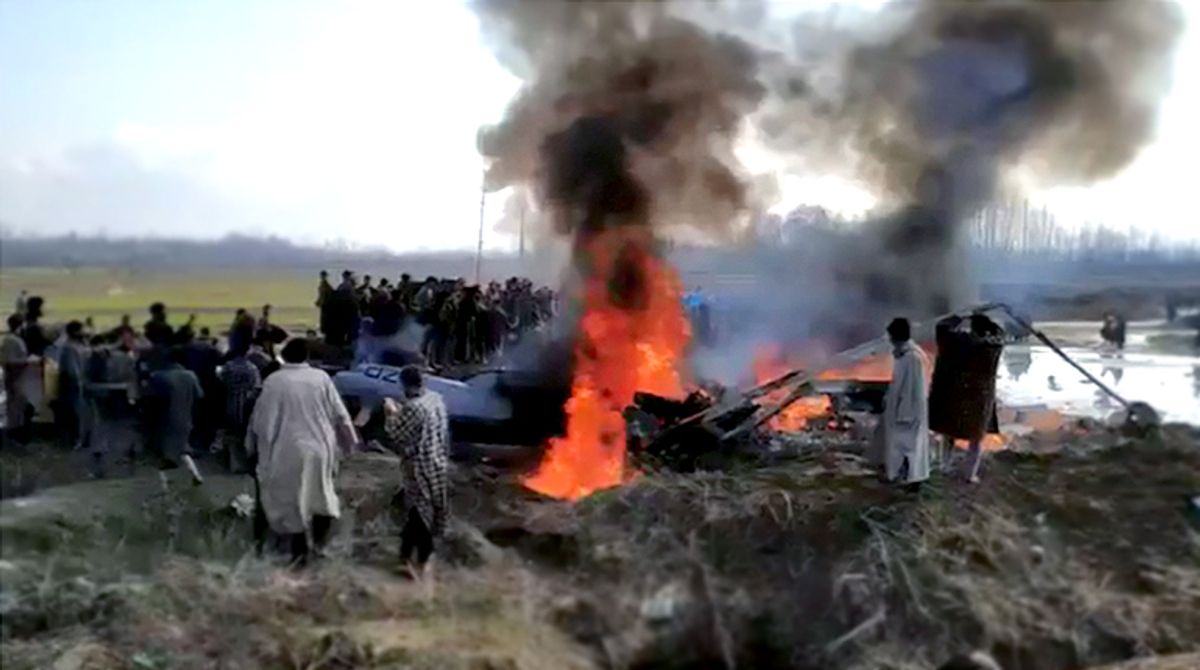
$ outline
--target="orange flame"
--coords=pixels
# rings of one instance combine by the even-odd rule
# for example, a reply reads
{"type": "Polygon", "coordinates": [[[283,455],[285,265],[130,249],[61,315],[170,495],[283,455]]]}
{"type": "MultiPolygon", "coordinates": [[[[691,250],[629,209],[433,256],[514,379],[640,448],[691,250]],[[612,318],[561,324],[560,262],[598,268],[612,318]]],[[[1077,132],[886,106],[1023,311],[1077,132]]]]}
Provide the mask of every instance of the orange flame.
{"type": "MultiPolygon", "coordinates": [[[[792,432],[804,430],[811,420],[827,416],[832,408],[831,398],[823,394],[800,398],[769,421],[767,425],[774,430],[792,432]]],[[[777,344],[761,347],[756,353],[752,365],[756,383],[762,384],[785,374],[798,366],[792,365],[777,344]]],[[[789,389],[783,388],[767,394],[764,399],[767,403],[780,401],[789,394],[789,389]]]]}
{"type": "MultiPolygon", "coordinates": [[[[981,446],[984,451],[996,451],[1006,449],[1010,438],[1002,434],[986,434],[981,441],[981,446]]],[[[959,449],[965,449],[969,448],[969,442],[965,440],[955,440],[955,447],[959,449]]]]}
{"type": "Polygon", "coordinates": [[[566,405],[567,436],[551,439],[544,457],[536,472],[524,480],[525,486],[548,496],[573,500],[629,480],[635,474],[626,467],[626,437],[623,410],[632,403],[635,392],[644,391],[666,396],[683,397],[684,388],[680,370],[690,338],[690,329],[681,304],[681,284],[675,271],[651,250],[653,242],[643,230],[610,230],[591,240],[585,250],[590,263],[581,298],[583,307],[575,353],[571,396],[566,405]],[[633,301],[614,295],[613,285],[631,265],[640,284],[633,301]]]}
{"type": "MultiPolygon", "coordinates": [[[[827,394],[802,398],[770,421],[768,425],[775,430],[786,431],[802,431],[811,420],[827,416],[831,410],[832,404],[827,394]]],[[[847,367],[827,370],[816,375],[821,380],[891,381],[893,356],[885,351],[853,363],[847,367]]],[[[805,356],[787,356],[778,345],[773,344],[759,348],[752,363],[756,382],[761,384],[793,370],[805,368],[805,356]]],[[[1002,434],[987,434],[980,443],[984,451],[996,451],[1007,448],[1009,438],[1002,434]]],[[[936,345],[930,343],[920,345],[932,361],[936,355],[936,345]]],[[[767,402],[780,400],[788,393],[785,389],[766,395],[767,402]]],[[[955,448],[964,449],[969,447],[968,441],[956,440],[955,448]]],[[[926,383],[932,379],[932,366],[925,366],[926,383]]]]}

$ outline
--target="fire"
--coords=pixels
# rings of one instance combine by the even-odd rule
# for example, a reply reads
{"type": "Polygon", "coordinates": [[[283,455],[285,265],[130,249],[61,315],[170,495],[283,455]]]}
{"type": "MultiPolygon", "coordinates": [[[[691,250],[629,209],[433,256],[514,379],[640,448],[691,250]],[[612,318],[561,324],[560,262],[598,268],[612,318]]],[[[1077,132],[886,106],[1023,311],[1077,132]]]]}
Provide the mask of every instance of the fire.
{"type": "MultiPolygon", "coordinates": [[[[984,451],[997,451],[1005,449],[1008,443],[1008,438],[1002,434],[986,434],[980,443],[984,451]]],[[[969,448],[969,443],[965,440],[955,440],[955,447],[959,449],[965,449],[969,448]]]]}
{"type": "Polygon", "coordinates": [[[590,240],[585,251],[591,263],[582,290],[583,308],[574,355],[575,366],[571,396],[566,405],[567,429],[565,437],[551,439],[538,470],[524,481],[526,486],[547,496],[576,500],[598,490],[619,485],[635,474],[626,467],[626,437],[623,413],[638,390],[676,398],[684,396],[684,385],[680,370],[690,338],[690,330],[681,304],[681,284],[675,271],[653,251],[652,242],[646,232],[630,229],[607,231],[590,240]]]}
{"type": "MultiPolygon", "coordinates": [[[[823,394],[801,398],[770,421],[768,425],[774,430],[792,432],[804,430],[812,420],[828,416],[832,409],[831,398],[823,394]]],[[[827,380],[852,379],[862,381],[890,381],[892,373],[892,356],[885,352],[854,363],[847,367],[828,370],[817,374],[818,379],[827,380]]],[[[792,370],[804,367],[803,358],[786,356],[777,344],[760,348],[752,362],[756,382],[760,384],[780,376],[792,370]]],[[[1007,447],[1008,438],[1001,434],[987,434],[980,443],[985,451],[1003,450],[1007,447]]],[[[781,389],[765,396],[768,402],[781,400],[788,393],[787,389],[781,389]]],[[[932,345],[921,345],[931,360],[937,351],[932,345]]],[[[968,442],[958,439],[954,445],[962,450],[968,448],[968,442]]],[[[927,383],[932,376],[932,366],[926,366],[927,383]]]]}
{"type": "MultiPolygon", "coordinates": [[[[775,430],[793,432],[805,429],[811,420],[827,416],[832,410],[832,400],[826,395],[822,394],[801,398],[770,420],[768,426],[775,430]]],[[[759,350],[754,359],[752,365],[756,382],[760,384],[780,376],[795,368],[783,354],[779,346],[768,346],[759,350]]],[[[768,402],[778,402],[788,395],[789,389],[783,388],[768,394],[765,399],[768,402]]]]}

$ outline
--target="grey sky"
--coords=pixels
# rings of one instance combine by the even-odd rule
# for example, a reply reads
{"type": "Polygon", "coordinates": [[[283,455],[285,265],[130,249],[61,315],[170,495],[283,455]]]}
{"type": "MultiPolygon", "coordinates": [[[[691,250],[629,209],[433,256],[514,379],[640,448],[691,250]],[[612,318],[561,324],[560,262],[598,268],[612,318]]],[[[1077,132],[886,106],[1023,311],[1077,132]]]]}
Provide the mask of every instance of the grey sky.
{"type": "MultiPolygon", "coordinates": [[[[497,118],[520,83],[499,66],[480,42],[475,15],[457,1],[173,0],[0,0],[0,222],[19,231],[214,236],[232,231],[281,234],[307,243],[337,239],[396,248],[470,248],[474,246],[481,164],[474,146],[477,126],[497,118]]],[[[1200,113],[1200,77],[1178,77],[1163,113],[1159,140],[1122,177],[1089,189],[1064,189],[1033,194],[1071,224],[1089,221],[1145,226],[1177,238],[1196,238],[1188,169],[1198,148],[1195,120],[1200,113]]],[[[808,200],[851,213],[870,207],[871,197],[836,177],[793,176],[784,180],[782,209],[808,200]]],[[[1177,72],[1200,57],[1200,38],[1189,28],[1177,57],[1177,72]]],[[[514,241],[492,234],[488,246],[510,249],[514,241]]],[[[503,210],[498,198],[489,205],[489,219],[503,210]]],[[[1191,2],[1183,3],[1191,20],[1200,12],[1191,2]]]]}

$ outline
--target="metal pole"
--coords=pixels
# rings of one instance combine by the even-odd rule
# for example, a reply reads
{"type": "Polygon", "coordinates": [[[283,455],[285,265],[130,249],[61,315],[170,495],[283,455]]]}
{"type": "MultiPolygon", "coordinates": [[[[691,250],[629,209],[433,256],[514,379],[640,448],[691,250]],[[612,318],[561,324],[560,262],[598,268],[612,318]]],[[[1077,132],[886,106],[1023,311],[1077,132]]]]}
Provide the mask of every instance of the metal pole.
{"type": "Polygon", "coordinates": [[[519,225],[519,258],[523,260],[525,253],[525,233],[526,211],[526,202],[523,195],[520,204],[521,205],[519,225]]]}
{"type": "Polygon", "coordinates": [[[1013,321],[1027,330],[1097,387],[1126,408],[1130,408],[1131,403],[1124,398],[1098,378],[1089,372],[1075,361],[1045,334],[1017,314],[1008,305],[1002,304],[998,306],[1005,311],[1013,321]]]}
{"type": "Polygon", "coordinates": [[[484,177],[481,181],[478,233],[477,242],[477,251],[474,272],[476,285],[480,285],[481,275],[482,252],[483,246],[486,196],[486,172],[484,172],[484,177]]]}

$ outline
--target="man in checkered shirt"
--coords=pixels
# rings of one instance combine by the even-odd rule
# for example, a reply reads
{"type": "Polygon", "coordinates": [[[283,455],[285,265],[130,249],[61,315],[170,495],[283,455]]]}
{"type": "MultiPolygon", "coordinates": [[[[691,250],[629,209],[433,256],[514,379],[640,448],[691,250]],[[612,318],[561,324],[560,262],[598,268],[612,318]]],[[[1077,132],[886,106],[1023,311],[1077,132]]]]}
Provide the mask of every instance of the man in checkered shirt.
{"type": "Polygon", "coordinates": [[[447,474],[449,454],[449,428],[445,404],[440,394],[426,389],[419,369],[410,365],[402,370],[400,376],[405,398],[398,402],[389,398],[385,402],[385,432],[389,448],[401,456],[404,525],[401,534],[401,560],[412,567],[423,568],[433,553],[435,541],[441,537],[445,529],[448,515],[448,497],[447,474]]]}

